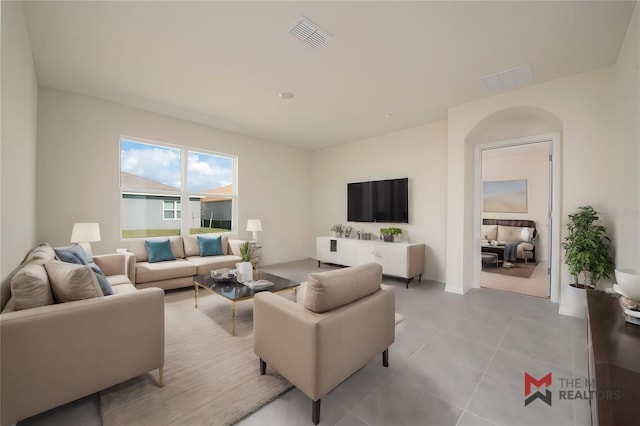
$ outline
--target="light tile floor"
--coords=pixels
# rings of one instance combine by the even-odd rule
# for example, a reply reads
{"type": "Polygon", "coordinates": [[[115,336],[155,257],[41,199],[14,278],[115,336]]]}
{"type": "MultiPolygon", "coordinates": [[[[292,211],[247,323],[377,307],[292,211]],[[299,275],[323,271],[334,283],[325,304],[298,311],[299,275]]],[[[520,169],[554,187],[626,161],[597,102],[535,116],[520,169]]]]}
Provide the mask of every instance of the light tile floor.
{"type": "MultiPolygon", "coordinates": [[[[390,367],[384,369],[379,356],[344,382],[322,399],[321,424],[344,426],[405,425],[590,425],[589,402],[559,400],[559,378],[587,378],[586,321],[556,314],[559,306],[543,299],[486,289],[473,289],[463,296],[444,292],[444,284],[432,281],[412,282],[407,290],[403,281],[385,277],[385,282],[396,287],[396,310],[407,318],[396,327],[396,341],[390,349],[390,367]],[[524,407],[524,375],[525,371],[538,379],[549,372],[553,372],[552,407],[539,400],[524,407]]],[[[311,425],[311,401],[295,388],[238,423],[242,426],[311,425]]],[[[94,395],[21,422],[18,425],[100,425],[98,398],[94,395]]],[[[265,267],[269,271],[303,281],[311,271],[324,271],[334,268],[323,264],[319,269],[316,262],[310,259],[265,267]]]]}

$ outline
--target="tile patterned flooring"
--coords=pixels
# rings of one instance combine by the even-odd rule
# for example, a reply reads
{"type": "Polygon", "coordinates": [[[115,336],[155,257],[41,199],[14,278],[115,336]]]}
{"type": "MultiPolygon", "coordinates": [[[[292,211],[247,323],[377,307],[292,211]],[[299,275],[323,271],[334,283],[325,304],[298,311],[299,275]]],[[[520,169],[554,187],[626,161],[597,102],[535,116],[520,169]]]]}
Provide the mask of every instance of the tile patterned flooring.
{"type": "MultiPolygon", "coordinates": [[[[432,281],[412,282],[406,290],[403,281],[385,277],[385,283],[396,287],[396,310],[407,318],[396,327],[396,341],[390,349],[390,368],[383,367],[378,357],[322,398],[321,425],[354,426],[399,425],[547,425],[567,426],[590,425],[589,402],[561,400],[557,397],[561,378],[587,378],[586,320],[557,315],[558,306],[544,299],[487,289],[473,289],[463,296],[444,292],[444,284],[432,281]],[[524,407],[524,371],[539,379],[549,372],[553,372],[552,407],[538,399],[524,407]]],[[[311,425],[311,401],[295,388],[238,423],[242,426],[311,425]]],[[[91,396],[19,423],[19,425],[101,425],[97,396],[91,396]]],[[[265,267],[270,271],[283,274],[293,279],[306,279],[308,272],[333,269],[324,263],[319,270],[316,262],[312,259],[265,267]]]]}

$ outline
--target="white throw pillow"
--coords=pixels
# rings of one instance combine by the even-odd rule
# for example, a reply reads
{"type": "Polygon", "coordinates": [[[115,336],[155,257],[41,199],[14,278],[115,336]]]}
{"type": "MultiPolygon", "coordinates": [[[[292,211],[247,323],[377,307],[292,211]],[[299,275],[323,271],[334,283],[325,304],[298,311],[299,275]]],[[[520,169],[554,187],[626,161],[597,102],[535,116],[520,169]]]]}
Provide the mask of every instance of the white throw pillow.
{"type": "Polygon", "coordinates": [[[497,239],[497,225],[482,225],[482,231],[481,239],[483,240],[492,241],[497,239]]]}
{"type": "Polygon", "coordinates": [[[95,274],[88,265],[81,265],[68,263],[54,260],[46,263],[45,267],[49,277],[53,294],[58,302],[66,302],[87,299],[97,297],[103,297],[103,293],[96,278],[95,274]]]}
{"type": "Polygon", "coordinates": [[[511,242],[529,242],[533,236],[533,228],[522,227],[512,226],[508,226],[498,225],[498,240],[502,241],[511,242]]]}

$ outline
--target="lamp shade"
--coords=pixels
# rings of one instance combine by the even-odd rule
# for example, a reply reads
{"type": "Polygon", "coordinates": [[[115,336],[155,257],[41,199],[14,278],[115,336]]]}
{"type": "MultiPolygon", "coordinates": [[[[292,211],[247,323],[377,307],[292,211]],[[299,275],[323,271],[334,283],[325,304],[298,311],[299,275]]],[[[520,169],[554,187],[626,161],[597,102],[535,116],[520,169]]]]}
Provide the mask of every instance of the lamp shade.
{"type": "Polygon", "coordinates": [[[258,231],[262,231],[261,221],[258,219],[249,219],[247,223],[247,227],[246,230],[248,231],[252,231],[253,235],[253,242],[256,243],[258,242],[258,231]]]}
{"type": "Polygon", "coordinates": [[[81,243],[96,242],[101,240],[99,227],[99,223],[75,223],[73,228],[70,243],[81,243]]]}
{"type": "Polygon", "coordinates": [[[256,231],[262,231],[261,221],[258,219],[249,219],[247,223],[247,227],[246,230],[255,232],[256,231]]]}

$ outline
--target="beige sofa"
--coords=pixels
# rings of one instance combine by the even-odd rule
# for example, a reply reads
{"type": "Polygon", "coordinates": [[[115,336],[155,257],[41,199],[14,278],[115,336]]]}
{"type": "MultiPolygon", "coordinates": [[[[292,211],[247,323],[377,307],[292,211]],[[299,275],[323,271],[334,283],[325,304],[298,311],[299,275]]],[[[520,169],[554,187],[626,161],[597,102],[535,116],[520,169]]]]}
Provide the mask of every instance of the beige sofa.
{"type": "Polygon", "coordinates": [[[223,255],[213,256],[201,256],[196,234],[183,237],[178,236],[151,238],[147,240],[161,240],[169,238],[172,252],[176,259],[174,260],[150,263],[148,254],[144,239],[131,240],[127,243],[128,249],[135,257],[135,274],[134,281],[137,288],[159,287],[165,290],[184,287],[193,286],[193,279],[194,275],[209,274],[212,269],[227,268],[235,268],[236,263],[241,262],[240,251],[240,245],[245,242],[241,240],[230,239],[226,236],[222,236],[222,249],[223,255]]]}
{"type": "MultiPolygon", "coordinates": [[[[17,303],[20,293],[17,287],[12,295],[11,280],[24,268],[46,271],[41,265],[55,262],[53,249],[49,246],[40,246],[30,252],[21,266],[0,286],[0,363],[0,424],[4,426],[101,390],[152,370],[159,369],[159,381],[161,385],[164,360],[164,292],[159,289],[137,290],[130,281],[132,255],[114,254],[92,257],[114,288],[112,295],[14,310],[24,306],[25,300],[17,303]]],[[[51,276],[44,276],[45,284],[37,284],[46,290],[51,276]]]]}
{"type": "Polygon", "coordinates": [[[481,243],[485,244],[489,244],[493,241],[497,241],[497,244],[503,245],[507,243],[518,243],[516,257],[526,261],[530,260],[535,261],[536,257],[535,252],[537,236],[536,224],[535,221],[525,220],[497,219],[491,219],[487,218],[483,219],[481,243]]]}
{"type": "Polygon", "coordinates": [[[312,421],[318,425],[320,414],[320,402],[322,397],[381,353],[384,367],[388,367],[388,349],[395,339],[395,298],[393,288],[381,285],[382,267],[374,262],[361,265],[328,272],[310,274],[299,303],[294,302],[270,292],[258,293],[254,299],[254,351],[260,359],[260,373],[265,374],[267,364],[272,367],[312,400],[312,421]]]}

